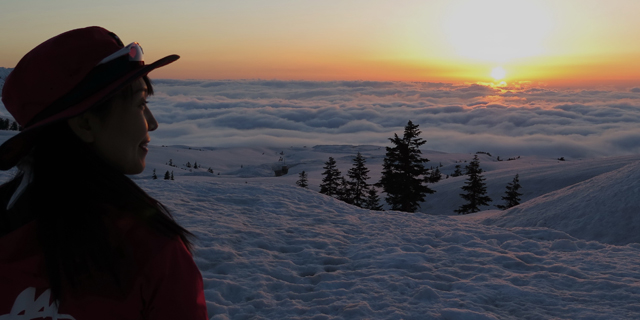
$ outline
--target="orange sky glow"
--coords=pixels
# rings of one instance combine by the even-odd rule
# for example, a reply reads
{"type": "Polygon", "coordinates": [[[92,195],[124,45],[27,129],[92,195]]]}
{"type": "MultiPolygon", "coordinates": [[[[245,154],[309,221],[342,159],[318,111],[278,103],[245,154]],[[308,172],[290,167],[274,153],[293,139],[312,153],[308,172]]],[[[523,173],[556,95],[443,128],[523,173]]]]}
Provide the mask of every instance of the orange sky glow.
{"type": "Polygon", "coordinates": [[[0,29],[12,31],[0,33],[0,67],[13,67],[28,50],[55,34],[77,27],[100,25],[117,33],[126,42],[138,41],[144,46],[147,61],[172,53],[180,54],[183,58],[171,66],[154,71],[153,78],[203,79],[360,80],[446,82],[459,83],[514,83],[525,82],[555,86],[640,86],[640,44],[635,39],[640,30],[640,21],[635,15],[640,9],[640,2],[631,0],[548,0],[470,0],[328,1],[258,0],[234,1],[187,0],[180,2],[161,0],[122,1],[62,0],[53,3],[43,0],[8,0],[0,3],[0,29]],[[496,78],[496,69],[500,70],[500,79],[496,78]]]}

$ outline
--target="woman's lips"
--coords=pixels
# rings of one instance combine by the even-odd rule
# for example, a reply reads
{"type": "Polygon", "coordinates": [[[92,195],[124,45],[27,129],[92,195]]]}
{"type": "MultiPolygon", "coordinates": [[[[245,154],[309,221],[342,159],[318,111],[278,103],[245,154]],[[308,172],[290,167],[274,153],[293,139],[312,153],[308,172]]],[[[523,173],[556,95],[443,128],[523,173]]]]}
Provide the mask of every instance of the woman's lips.
{"type": "Polygon", "coordinates": [[[140,148],[141,148],[146,151],[148,151],[148,145],[150,141],[146,140],[148,141],[145,141],[140,144],[140,148]]]}

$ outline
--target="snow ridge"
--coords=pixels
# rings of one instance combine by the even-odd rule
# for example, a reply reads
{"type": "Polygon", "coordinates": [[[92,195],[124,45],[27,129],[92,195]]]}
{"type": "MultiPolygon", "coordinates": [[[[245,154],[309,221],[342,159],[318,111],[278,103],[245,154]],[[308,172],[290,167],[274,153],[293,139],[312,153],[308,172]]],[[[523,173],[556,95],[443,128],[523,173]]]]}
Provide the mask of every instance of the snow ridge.
{"type": "Polygon", "coordinates": [[[577,238],[618,245],[623,245],[631,243],[640,243],[640,162],[635,162],[618,169],[544,195],[528,201],[506,211],[502,214],[485,219],[483,223],[503,227],[547,227],[566,232],[577,238]]]}

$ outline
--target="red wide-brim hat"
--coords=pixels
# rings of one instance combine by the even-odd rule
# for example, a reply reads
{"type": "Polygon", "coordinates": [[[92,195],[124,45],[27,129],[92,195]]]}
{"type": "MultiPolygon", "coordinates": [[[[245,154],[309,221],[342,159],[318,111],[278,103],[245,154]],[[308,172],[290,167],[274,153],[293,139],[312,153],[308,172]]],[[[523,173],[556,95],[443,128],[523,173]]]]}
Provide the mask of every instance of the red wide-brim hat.
{"type": "Polygon", "coordinates": [[[141,49],[137,43],[133,43],[126,48],[116,35],[101,27],[89,27],[65,32],[42,43],[25,55],[6,79],[2,92],[2,102],[23,130],[0,146],[0,170],[8,170],[17,164],[20,159],[29,153],[40,136],[50,125],[76,116],[99,104],[130,83],[146,75],[153,70],[178,60],[179,55],[169,55],[148,65],[143,62],[141,49]]]}

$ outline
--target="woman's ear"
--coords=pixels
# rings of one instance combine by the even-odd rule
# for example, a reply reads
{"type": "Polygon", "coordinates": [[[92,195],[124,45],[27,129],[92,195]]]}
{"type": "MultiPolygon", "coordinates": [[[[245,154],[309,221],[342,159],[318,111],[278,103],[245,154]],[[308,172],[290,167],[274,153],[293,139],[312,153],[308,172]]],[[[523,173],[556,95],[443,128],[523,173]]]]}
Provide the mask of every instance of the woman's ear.
{"type": "Polygon", "coordinates": [[[87,112],[72,118],[68,119],[67,122],[72,131],[85,143],[91,143],[95,141],[97,130],[99,130],[100,125],[99,121],[97,117],[87,112]]]}

